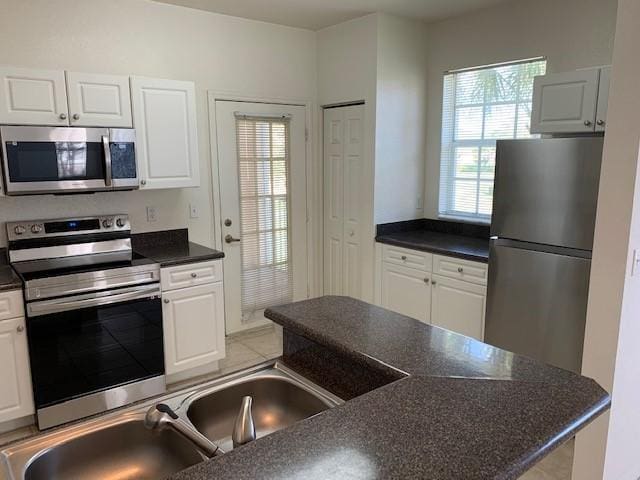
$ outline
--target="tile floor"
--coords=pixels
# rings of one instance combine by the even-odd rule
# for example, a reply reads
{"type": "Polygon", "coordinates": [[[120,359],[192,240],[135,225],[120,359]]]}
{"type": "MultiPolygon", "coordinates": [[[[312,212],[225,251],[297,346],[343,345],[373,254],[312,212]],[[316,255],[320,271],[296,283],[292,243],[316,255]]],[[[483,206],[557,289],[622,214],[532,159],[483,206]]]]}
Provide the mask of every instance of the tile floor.
{"type": "MultiPolygon", "coordinates": [[[[212,374],[170,386],[172,391],[189,385],[199,383],[278,357],[282,355],[282,333],[279,327],[271,326],[234,335],[226,338],[226,358],[220,362],[220,370],[212,374]]],[[[559,448],[522,476],[518,480],[571,480],[571,473],[573,454],[573,440],[559,448]]],[[[38,431],[33,425],[8,432],[0,435],[0,446],[32,435],[38,431]]]]}

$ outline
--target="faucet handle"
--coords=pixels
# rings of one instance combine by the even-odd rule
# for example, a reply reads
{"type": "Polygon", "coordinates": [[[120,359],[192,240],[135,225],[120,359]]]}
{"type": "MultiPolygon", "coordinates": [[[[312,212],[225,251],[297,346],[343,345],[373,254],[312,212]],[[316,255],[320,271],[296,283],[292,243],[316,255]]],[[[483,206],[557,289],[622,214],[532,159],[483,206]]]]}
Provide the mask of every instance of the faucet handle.
{"type": "Polygon", "coordinates": [[[171,418],[175,420],[179,418],[178,416],[173,409],[166,404],[162,403],[158,403],[155,407],[160,412],[168,414],[171,418]]]}
{"type": "Polygon", "coordinates": [[[241,445],[248,443],[256,439],[255,426],[251,410],[253,398],[250,396],[243,397],[240,409],[235,421],[232,435],[232,439],[234,448],[241,445]]]}

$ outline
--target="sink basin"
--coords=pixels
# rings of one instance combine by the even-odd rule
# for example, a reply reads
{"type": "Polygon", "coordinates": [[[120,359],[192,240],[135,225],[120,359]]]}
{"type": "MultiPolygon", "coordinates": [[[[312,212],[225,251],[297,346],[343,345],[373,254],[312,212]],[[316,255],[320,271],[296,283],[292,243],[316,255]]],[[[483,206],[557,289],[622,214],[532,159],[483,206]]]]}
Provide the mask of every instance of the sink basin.
{"type": "Polygon", "coordinates": [[[188,420],[205,436],[226,451],[233,449],[231,437],[234,421],[239,410],[242,398],[247,395],[253,397],[252,413],[255,425],[257,439],[286,427],[300,420],[307,418],[334,406],[331,402],[305,389],[299,384],[291,382],[289,379],[276,376],[262,376],[209,393],[206,393],[191,401],[187,413],[188,420]]]}
{"type": "Polygon", "coordinates": [[[166,430],[156,433],[146,429],[140,419],[132,419],[101,429],[87,432],[44,452],[36,457],[28,466],[24,475],[24,480],[52,480],[56,479],[93,480],[97,479],[138,480],[152,480],[161,479],[202,461],[202,457],[192,444],[171,430],[166,430]]]}
{"type": "Polygon", "coordinates": [[[106,416],[52,431],[7,447],[0,452],[0,479],[17,480],[93,480],[98,479],[121,480],[153,480],[162,479],[198,463],[205,459],[193,443],[172,429],[150,430],[145,427],[144,420],[147,410],[158,403],[166,403],[184,420],[192,425],[226,452],[233,449],[231,438],[234,422],[244,396],[253,396],[253,414],[257,437],[261,437],[342,403],[340,399],[277,362],[268,362],[195,387],[190,388],[106,416]]]}

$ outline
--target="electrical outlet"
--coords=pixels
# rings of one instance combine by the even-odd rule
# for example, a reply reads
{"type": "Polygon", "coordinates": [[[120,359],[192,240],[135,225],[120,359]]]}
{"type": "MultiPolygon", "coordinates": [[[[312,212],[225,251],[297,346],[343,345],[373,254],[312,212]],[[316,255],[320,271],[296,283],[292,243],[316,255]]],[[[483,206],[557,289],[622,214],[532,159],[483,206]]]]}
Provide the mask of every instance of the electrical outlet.
{"type": "Polygon", "coordinates": [[[157,214],[156,207],[154,206],[148,206],[146,207],[147,221],[150,222],[156,222],[157,220],[157,214]]]}
{"type": "Polygon", "coordinates": [[[195,219],[199,218],[199,211],[198,207],[194,204],[190,204],[189,207],[189,215],[191,219],[195,219]]]}

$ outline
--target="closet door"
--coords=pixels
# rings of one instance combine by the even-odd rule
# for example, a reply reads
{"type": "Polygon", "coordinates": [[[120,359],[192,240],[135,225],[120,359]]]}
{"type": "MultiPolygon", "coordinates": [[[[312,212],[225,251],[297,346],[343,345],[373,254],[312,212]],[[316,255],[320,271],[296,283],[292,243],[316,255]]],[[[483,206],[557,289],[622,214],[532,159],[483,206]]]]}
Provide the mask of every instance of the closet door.
{"type": "Polygon", "coordinates": [[[344,295],[360,299],[362,288],[362,256],[361,252],[363,204],[363,137],[363,105],[325,109],[324,114],[324,284],[324,293],[328,295],[344,295]]]}

